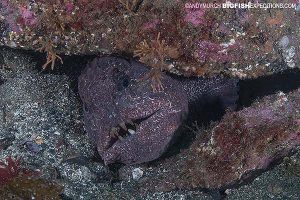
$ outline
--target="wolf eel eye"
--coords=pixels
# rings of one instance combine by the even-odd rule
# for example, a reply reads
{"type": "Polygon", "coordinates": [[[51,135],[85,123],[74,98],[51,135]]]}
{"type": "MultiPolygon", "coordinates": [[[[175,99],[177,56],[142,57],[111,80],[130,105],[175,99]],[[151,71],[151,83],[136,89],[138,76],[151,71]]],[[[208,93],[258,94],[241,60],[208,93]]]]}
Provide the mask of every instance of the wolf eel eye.
{"type": "Polygon", "coordinates": [[[122,83],[123,87],[128,87],[129,85],[129,81],[130,83],[129,78],[128,76],[125,76],[122,83]]]}
{"type": "Polygon", "coordinates": [[[129,76],[125,73],[121,71],[117,68],[114,68],[112,72],[112,78],[114,82],[117,86],[118,91],[120,91],[125,88],[129,86],[130,82],[130,80],[129,76]]]}

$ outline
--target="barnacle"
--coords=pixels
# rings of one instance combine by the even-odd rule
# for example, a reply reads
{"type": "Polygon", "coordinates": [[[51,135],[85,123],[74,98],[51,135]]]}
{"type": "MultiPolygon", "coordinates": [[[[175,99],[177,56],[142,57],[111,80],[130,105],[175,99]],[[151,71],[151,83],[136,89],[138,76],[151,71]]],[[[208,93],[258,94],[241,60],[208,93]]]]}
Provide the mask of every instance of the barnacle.
{"type": "Polygon", "coordinates": [[[152,87],[154,91],[158,91],[163,90],[163,88],[161,82],[161,77],[162,77],[160,73],[165,70],[168,70],[169,64],[165,62],[168,59],[175,59],[179,57],[179,52],[178,47],[175,47],[167,45],[165,40],[161,39],[160,38],[160,33],[158,33],[157,37],[155,40],[151,40],[149,44],[145,39],[136,46],[136,50],[134,52],[134,57],[139,57],[139,61],[146,64],[151,67],[152,67],[152,69],[149,74],[146,75],[144,79],[151,79],[152,83],[152,87]]]}
{"type": "Polygon", "coordinates": [[[42,46],[37,51],[44,52],[47,54],[47,58],[46,63],[41,67],[44,69],[46,69],[49,64],[51,64],[51,68],[53,71],[55,64],[55,63],[57,59],[63,64],[62,58],[56,54],[55,50],[54,49],[54,45],[51,41],[50,39],[46,39],[46,41],[40,40],[42,46]]]}

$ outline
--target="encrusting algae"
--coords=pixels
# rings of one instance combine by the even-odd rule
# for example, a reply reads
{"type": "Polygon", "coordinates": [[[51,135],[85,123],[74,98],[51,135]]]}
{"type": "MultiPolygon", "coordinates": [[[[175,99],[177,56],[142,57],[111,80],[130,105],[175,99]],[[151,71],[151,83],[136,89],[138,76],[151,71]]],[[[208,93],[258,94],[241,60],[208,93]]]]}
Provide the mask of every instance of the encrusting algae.
{"type": "Polygon", "coordinates": [[[21,200],[26,199],[47,199],[56,200],[61,199],[59,195],[63,192],[63,187],[56,183],[45,180],[39,177],[40,173],[36,171],[32,171],[27,169],[22,168],[20,165],[20,159],[15,160],[10,157],[6,158],[6,163],[0,161],[0,199],[10,200],[11,199],[21,200]]]}
{"type": "MultiPolygon", "coordinates": [[[[0,5],[0,32],[1,36],[0,45],[37,50],[42,46],[43,52],[47,53],[46,67],[48,63],[53,68],[54,60],[60,60],[58,54],[68,55],[73,54],[124,54],[139,57],[140,61],[154,68],[161,64],[164,70],[178,73],[188,76],[212,76],[218,74],[224,74],[241,78],[252,78],[275,73],[299,66],[300,55],[299,50],[300,42],[298,38],[299,32],[298,28],[299,12],[295,8],[279,9],[213,9],[203,8],[192,6],[196,3],[205,3],[205,1],[171,1],[165,2],[158,0],[151,1],[105,0],[52,1],[36,0],[32,1],[16,0],[1,0],[0,5]],[[42,36],[42,41],[50,41],[54,46],[46,49],[44,44],[39,43],[42,36]],[[165,61],[167,57],[172,59],[172,65],[165,61]],[[281,45],[282,38],[287,38],[287,42],[281,45]],[[277,63],[282,63],[279,67],[277,63]]],[[[286,0],[281,3],[291,2],[286,0]]],[[[220,0],[220,4],[226,2],[220,0]]],[[[294,3],[296,7],[300,3],[294,3]]]]}

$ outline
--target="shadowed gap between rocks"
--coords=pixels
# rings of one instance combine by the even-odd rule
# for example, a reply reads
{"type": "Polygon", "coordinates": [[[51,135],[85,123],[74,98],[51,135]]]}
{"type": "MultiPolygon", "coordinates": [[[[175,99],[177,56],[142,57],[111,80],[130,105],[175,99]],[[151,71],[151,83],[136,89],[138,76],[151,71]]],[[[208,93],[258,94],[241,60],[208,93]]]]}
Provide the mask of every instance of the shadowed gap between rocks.
{"type": "MultiPolygon", "coordinates": [[[[273,76],[262,77],[255,79],[238,81],[240,89],[239,94],[239,99],[237,103],[238,110],[249,106],[257,99],[267,95],[275,93],[279,91],[288,92],[300,87],[300,70],[291,70],[283,73],[272,75],[273,76]]],[[[42,73],[51,74],[65,74],[69,76],[71,81],[71,89],[77,93],[77,81],[78,77],[88,61],[96,56],[63,56],[64,64],[62,65],[58,64],[54,71],[48,70],[40,70],[45,60],[45,55],[43,54],[30,51],[26,51],[26,53],[32,56],[33,61],[37,63],[37,70],[42,73]]],[[[198,125],[208,126],[211,122],[221,119],[225,112],[219,105],[219,102],[207,102],[204,112],[202,112],[199,118],[194,119],[198,121],[198,125]]],[[[189,147],[194,138],[194,133],[185,128],[184,128],[176,143],[174,143],[170,149],[161,159],[179,153],[183,149],[189,147]]],[[[214,199],[222,199],[226,198],[225,189],[218,190],[204,190],[204,192],[211,194],[214,199]]],[[[262,170],[253,174],[249,175],[249,180],[245,181],[243,185],[248,183],[263,172],[262,170]]],[[[267,169],[265,171],[273,168],[277,164],[281,162],[281,160],[277,160],[267,169]]],[[[188,121],[187,125],[191,126],[191,122],[188,121]]],[[[233,185],[232,189],[239,186],[233,185]]],[[[155,164],[155,161],[149,165],[155,164]]]]}
{"type": "MultiPolygon", "coordinates": [[[[242,80],[239,81],[239,98],[237,104],[237,109],[239,110],[252,104],[256,100],[265,96],[281,91],[286,93],[300,87],[300,70],[291,70],[286,72],[264,77],[260,77],[256,79],[242,80]]],[[[70,78],[72,82],[72,88],[77,94],[77,81],[78,77],[88,61],[96,56],[66,56],[64,59],[64,64],[52,72],[45,71],[42,73],[50,73],[67,74],[70,78]]],[[[193,117],[199,126],[206,127],[213,121],[219,121],[225,113],[225,110],[220,106],[220,102],[216,101],[214,102],[206,102],[205,108],[199,117],[193,117]]],[[[186,126],[192,127],[192,121],[188,121],[181,130],[181,134],[166,154],[159,159],[159,160],[179,153],[182,149],[188,148],[195,136],[195,133],[186,128],[186,126]]],[[[282,160],[277,160],[272,163],[268,169],[261,171],[253,172],[243,184],[244,185],[248,184],[254,180],[260,174],[275,167],[282,160]]],[[[210,194],[213,199],[226,199],[225,189],[215,190],[210,190],[204,189],[203,191],[210,194]]],[[[110,166],[111,171],[115,173],[120,166],[110,166]]],[[[239,187],[242,185],[232,185],[231,188],[239,187]]],[[[153,165],[158,161],[154,161],[148,164],[153,165]]],[[[117,177],[111,181],[117,181],[117,177]]]]}
{"type": "MultiPolygon", "coordinates": [[[[296,69],[297,70],[290,70],[283,73],[274,74],[269,76],[261,77],[254,79],[244,80],[240,80],[238,84],[239,86],[239,97],[237,103],[237,109],[240,110],[245,107],[250,106],[254,101],[259,99],[265,96],[273,94],[277,92],[281,91],[285,93],[292,91],[300,87],[300,70],[296,69]]],[[[223,109],[218,100],[212,102],[207,100],[204,105],[202,110],[201,115],[195,116],[195,114],[189,118],[189,120],[183,125],[179,131],[178,137],[174,143],[166,153],[159,159],[163,159],[179,153],[183,149],[188,148],[193,141],[196,135],[197,128],[202,129],[209,126],[213,122],[219,121],[225,113],[227,111],[223,109]]],[[[153,164],[157,163],[153,160],[153,164]]]]}
{"type": "MultiPolygon", "coordinates": [[[[267,95],[273,94],[280,91],[284,92],[288,92],[300,87],[300,69],[294,69],[296,70],[291,70],[280,73],[254,79],[242,80],[239,81],[239,96],[237,104],[237,109],[239,110],[252,104],[256,100],[267,95]]],[[[225,110],[220,106],[220,102],[216,100],[217,101],[205,101],[201,114],[196,116],[188,117],[188,121],[178,130],[179,135],[169,149],[161,159],[177,154],[183,149],[188,148],[195,137],[195,131],[190,130],[195,128],[195,120],[197,123],[198,128],[204,128],[213,122],[220,120],[225,113],[225,110]]],[[[89,61],[96,57],[95,55],[79,56],[80,55],[66,56],[62,56],[64,62],[63,64],[57,63],[54,70],[42,70],[41,66],[44,64],[46,56],[42,53],[32,51],[16,50],[21,51],[31,56],[33,61],[37,63],[37,70],[44,74],[44,73],[55,74],[65,74],[69,76],[71,81],[71,89],[76,93],[78,98],[79,98],[78,94],[77,81],[81,72],[89,61]]],[[[151,163],[155,164],[156,160],[151,163]]],[[[0,48],[6,48],[5,46],[0,48]]]]}

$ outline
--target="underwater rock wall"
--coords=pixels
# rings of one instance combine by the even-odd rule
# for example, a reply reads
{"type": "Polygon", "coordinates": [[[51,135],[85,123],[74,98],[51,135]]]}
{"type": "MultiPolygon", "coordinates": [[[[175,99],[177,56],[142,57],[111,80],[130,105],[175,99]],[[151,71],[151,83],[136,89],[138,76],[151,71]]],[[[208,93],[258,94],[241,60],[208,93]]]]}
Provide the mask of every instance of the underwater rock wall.
{"type": "MultiPolygon", "coordinates": [[[[300,108],[300,91],[299,89],[287,94],[280,93],[266,97],[258,101],[251,106],[240,111],[227,113],[219,123],[215,124],[212,128],[199,132],[199,134],[190,147],[177,155],[167,159],[159,161],[156,166],[147,171],[147,175],[136,182],[142,186],[140,190],[168,191],[176,189],[193,189],[197,188],[218,189],[224,189],[244,183],[252,179],[261,172],[268,169],[272,164],[288,155],[300,144],[300,116],[299,112],[300,108]]],[[[126,177],[126,170],[121,173],[121,176],[126,177]]]]}
{"type": "MultiPolygon", "coordinates": [[[[285,157],[299,146],[300,100],[299,89],[289,93],[278,93],[257,101],[251,107],[235,112],[228,112],[221,121],[204,130],[197,130],[198,135],[190,147],[177,154],[167,158],[162,158],[146,165],[122,167],[119,172],[121,180],[115,183],[116,177],[95,155],[87,137],[83,133],[79,102],[72,90],[67,76],[38,72],[29,57],[15,50],[0,51],[0,160],[6,162],[11,155],[15,161],[20,156],[20,168],[41,171],[41,178],[56,182],[64,187],[62,196],[77,199],[115,198],[138,199],[146,193],[147,199],[163,198],[168,199],[180,198],[211,199],[195,188],[201,188],[221,190],[244,183],[256,176],[262,171],[267,170],[278,160],[284,159],[295,175],[286,179],[297,188],[292,191],[293,199],[299,199],[299,156],[294,159],[285,157]]],[[[53,68],[64,61],[60,55],[92,55],[115,54],[133,57],[152,68],[188,76],[209,76],[220,74],[243,79],[267,75],[291,69],[299,68],[299,48],[300,44],[299,19],[299,1],[281,1],[295,4],[298,8],[288,9],[211,9],[192,8],[190,4],[204,1],[192,1],[100,0],[31,0],[0,0],[0,45],[43,52],[46,56],[43,68],[53,68]]],[[[250,194],[246,189],[235,195],[250,194]]],[[[274,187],[270,187],[270,193],[279,191],[274,187]]],[[[0,162],[1,174],[5,164],[0,162]]],[[[268,170],[266,177],[274,172],[268,170]]],[[[256,189],[262,182],[257,182],[256,189]]],[[[274,182],[278,179],[274,178],[270,182],[274,182]]]]}
{"type": "MultiPolygon", "coordinates": [[[[299,66],[299,2],[286,0],[279,3],[293,3],[294,8],[249,9],[195,8],[196,3],[208,3],[204,1],[181,1],[113,0],[109,1],[87,0],[52,1],[36,0],[32,1],[18,0],[0,0],[0,44],[13,47],[37,50],[47,53],[47,63],[44,67],[60,62],[59,54],[107,54],[116,53],[134,56],[142,62],[152,67],[183,74],[188,76],[193,75],[202,76],[222,73],[241,78],[249,78],[274,73],[299,66]]],[[[260,3],[277,3],[261,0],[260,3]]],[[[226,1],[220,1],[218,5],[220,5],[226,1]]],[[[243,1],[236,0],[232,3],[243,1]]]]}

